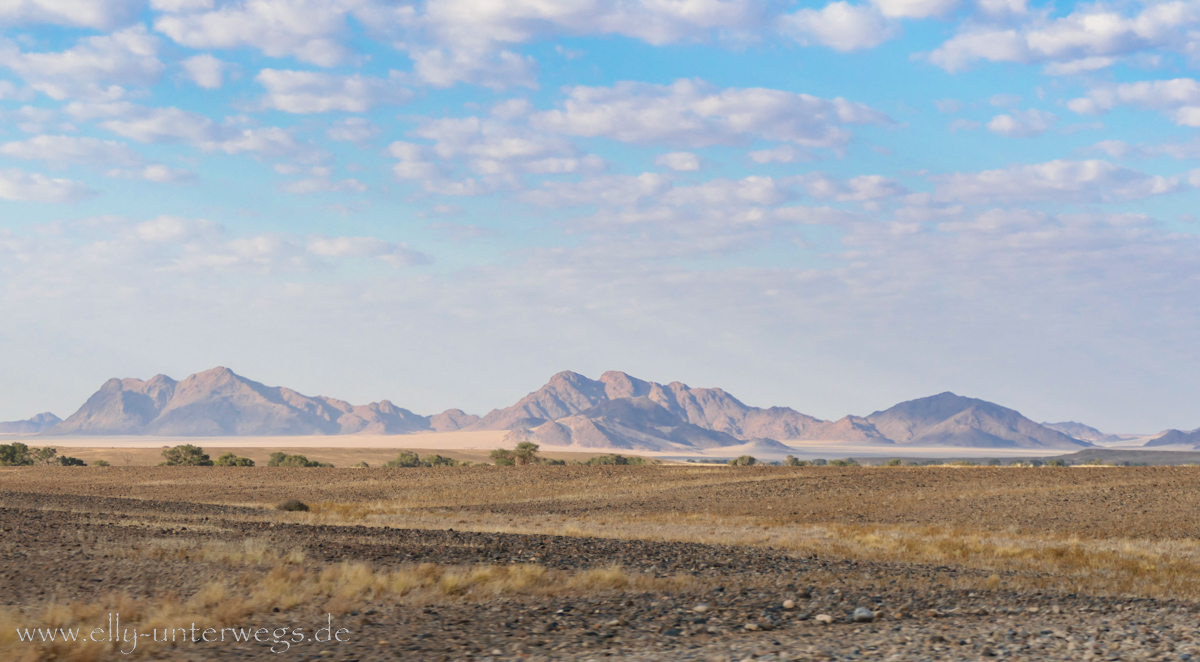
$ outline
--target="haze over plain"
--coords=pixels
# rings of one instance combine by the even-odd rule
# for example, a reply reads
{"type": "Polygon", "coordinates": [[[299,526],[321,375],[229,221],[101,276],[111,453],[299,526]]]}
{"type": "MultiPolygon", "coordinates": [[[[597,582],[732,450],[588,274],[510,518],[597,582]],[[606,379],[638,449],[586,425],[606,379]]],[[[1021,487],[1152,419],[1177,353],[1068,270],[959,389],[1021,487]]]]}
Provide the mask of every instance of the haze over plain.
{"type": "Polygon", "coordinates": [[[825,421],[948,389],[1012,407],[1035,420],[1076,420],[1111,432],[1191,429],[1200,364],[1196,168],[1200,86],[1193,73],[1200,14],[1188,3],[842,2],[801,6],[756,1],[521,3],[439,0],[403,5],[382,2],[101,0],[77,5],[31,0],[0,9],[0,421],[72,410],[111,375],[188,374],[212,365],[229,364],[268,383],[365,402],[386,398],[420,412],[501,408],[565,366],[595,376],[616,365],[649,379],[720,385],[752,403],[786,403],[825,421]]]}

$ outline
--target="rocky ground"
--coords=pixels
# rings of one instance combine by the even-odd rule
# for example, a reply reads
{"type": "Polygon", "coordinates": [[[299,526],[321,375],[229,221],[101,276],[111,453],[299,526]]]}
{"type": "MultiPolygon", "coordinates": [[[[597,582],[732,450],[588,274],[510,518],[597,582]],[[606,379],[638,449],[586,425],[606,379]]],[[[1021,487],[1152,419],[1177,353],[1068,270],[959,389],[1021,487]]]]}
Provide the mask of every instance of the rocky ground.
{"type": "MultiPolygon", "coordinates": [[[[101,604],[116,594],[148,599],[191,595],[218,576],[269,577],[271,564],[156,556],[144,550],[242,540],[261,540],[274,550],[302,550],[305,564],[317,568],[358,560],[378,569],[409,567],[415,564],[531,564],[571,574],[618,564],[628,573],[664,580],[655,588],[515,592],[511,594],[425,597],[418,600],[371,596],[337,610],[334,627],[346,627],[345,643],[298,643],[282,653],[271,653],[269,644],[211,643],[152,650],[142,658],[174,660],[283,659],[306,660],[746,660],[957,660],[1006,659],[1042,660],[1135,659],[1188,660],[1200,655],[1200,605],[1190,602],[1007,590],[1005,578],[970,568],[803,557],[757,547],[613,539],[309,524],[278,519],[263,508],[198,502],[69,495],[47,487],[37,492],[0,491],[0,614],[4,630],[22,626],[51,603],[101,604]],[[853,622],[855,609],[866,610],[865,622],[853,622]]],[[[270,628],[323,625],[325,605],[307,604],[281,610],[247,611],[239,623],[270,628]]],[[[11,642],[11,635],[0,651],[10,659],[72,659],[71,650],[11,642]]],[[[111,649],[98,655],[105,659],[129,659],[111,649]]]]}

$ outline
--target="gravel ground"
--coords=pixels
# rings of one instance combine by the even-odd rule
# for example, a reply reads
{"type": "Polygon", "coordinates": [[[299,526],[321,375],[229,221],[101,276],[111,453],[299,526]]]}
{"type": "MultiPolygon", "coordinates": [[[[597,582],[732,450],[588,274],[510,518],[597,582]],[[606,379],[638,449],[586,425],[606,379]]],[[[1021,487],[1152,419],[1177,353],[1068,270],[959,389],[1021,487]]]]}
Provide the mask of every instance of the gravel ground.
{"type": "MultiPolygon", "coordinates": [[[[262,509],[197,503],[0,491],[0,602],[12,620],[51,601],[96,601],[113,592],[140,596],[189,595],[215,577],[244,571],[219,563],[149,558],[129,551],[165,542],[265,540],[275,549],[304,549],[308,563],[318,566],[343,561],[364,561],[381,568],[418,563],[463,564],[535,563],[556,570],[579,571],[618,563],[629,571],[655,576],[686,575],[694,580],[679,590],[598,592],[578,595],[523,595],[415,603],[382,599],[365,602],[335,617],[336,627],[348,628],[347,642],[334,645],[305,642],[276,655],[264,644],[189,644],[150,655],[150,659],[183,660],[270,659],[318,660],[599,660],[607,658],[635,660],[959,660],[1002,659],[1047,660],[1188,660],[1200,655],[1200,605],[1182,602],[1004,590],[1003,577],[995,590],[962,589],[979,583],[979,572],[959,568],[797,557],[764,548],[570,537],[274,523],[262,509]],[[873,621],[855,624],[850,616],[857,607],[870,610],[873,621]]],[[[323,613],[311,604],[282,612],[254,613],[243,620],[266,627],[322,625],[323,613]]],[[[37,660],[35,652],[14,651],[37,660]]]]}

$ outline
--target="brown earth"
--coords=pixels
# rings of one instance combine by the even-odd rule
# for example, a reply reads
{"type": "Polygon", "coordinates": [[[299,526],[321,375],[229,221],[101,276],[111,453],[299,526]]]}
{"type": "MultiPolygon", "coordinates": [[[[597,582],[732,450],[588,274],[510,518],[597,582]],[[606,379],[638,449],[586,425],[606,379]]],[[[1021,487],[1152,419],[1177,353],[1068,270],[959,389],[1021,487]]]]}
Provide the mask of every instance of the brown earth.
{"type": "Polygon", "coordinates": [[[746,659],[1191,659],[1200,599],[1199,468],[977,468],[479,467],[424,469],[313,469],[128,467],[0,468],[0,659],[334,659],[338,660],[547,659],[741,660],[746,659]],[[317,628],[329,617],[348,631],[346,643],[299,642],[277,655],[262,643],[143,644],[130,656],[113,644],[48,644],[19,642],[16,627],[100,626],[116,610],[141,628],[200,625],[317,628]],[[310,512],[279,512],[272,506],[291,497],[311,505],[310,512]],[[872,612],[873,622],[853,623],[849,615],[860,606],[872,612]]]}

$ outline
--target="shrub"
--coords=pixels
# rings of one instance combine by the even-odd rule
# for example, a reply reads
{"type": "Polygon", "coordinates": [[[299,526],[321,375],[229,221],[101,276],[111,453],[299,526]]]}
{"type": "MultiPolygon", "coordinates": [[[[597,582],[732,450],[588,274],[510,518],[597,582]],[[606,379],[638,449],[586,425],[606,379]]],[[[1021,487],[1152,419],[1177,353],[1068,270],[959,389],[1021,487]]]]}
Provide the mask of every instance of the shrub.
{"type": "Polygon", "coordinates": [[[459,461],[455,459],[441,456],[436,454],[434,455],[428,455],[422,458],[422,466],[432,467],[447,466],[459,466],[459,461]]]}
{"type": "Polygon", "coordinates": [[[103,459],[98,459],[92,462],[92,466],[97,467],[106,467],[111,466],[109,462],[103,459]]]}
{"type": "Polygon", "coordinates": [[[62,456],[58,458],[58,464],[65,466],[87,466],[87,463],[78,458],[66,456],[62,456]]]}
{"type": "Polygon", "coordinates": [[[526,441],[518,443],[512,454],[517,464],[522,465],[534,464],[538,462],[537,454],[540,448],[538,444],[526,441]]]}
{"type": "Polygon", "coordinates": [[[276,507],[276,509],[281,511],[296,512],[306,512],[310,510],[309,506],[302,502],[296,499],[289,499],[279,503],[276,507]]]}
{"type": "Polygon", "coordinates": [[[189,444],[184,444],[173,447],[163,451],[162,454],[166,461],[161,464],[164,466],[212,466],[214,463],[202,448],[189,444]]]}
{"type": "Polygon", "coordinates": [[[353,467],[351,468],[370,468],[369,464],[365,461],[361,461],[351,466],[353,467]]]}
{"type": "Polygon", "coordinates": [[[998,459],[993,458],[988,460],[987,463],[988,466],[1001,466],[1002,464],[1000,460],[998,459]]]}
{"type": "Polygon", "coordinates": [[[757,463],[757,459],[749,455],[744,455],[737,458],[729,460],[728,464],[732,466],[751,466],[757,463]]]}
{"type": "Polygon", "coordinates": [[[629,457],[617,454],[610,454],[590,458],[583,464],[595,466],[600,465],[646,465],[646,459],[637,456],[629,457]]]}
{"type": "Polygon", "coordinates": [[[424,466],[421,460],[417,454],[410,451],[401,451],[395,459],[391,460],[384,464],[385,467],[393,468],[398,467],[417,467],[424,466]]]}
{"type": "Polygon", "coordinates": [[[894,458],[889,460],[885,464],[885,466],[893,467],[902,466],[903,462],[900,458],[894,458]]]}
{"type": "Polygon", "coordinates": [[[825,466],[828,464],[826,460],[820,458],[812,460],[812,465],[817,466],[825,466]]]}
{"type": "Polygon", "coordinates": [[[792,466],[796,467],[803,466],[809,466],[813,463],[809,462],[811,461],[801,460],[798,459],[790,455],[786,457],[785,462],[786,466],[792,466]]]}
{"type": "Polygon", "coordinates": [[[215,466],[221,466],[252,467],[256,465],[253,460],[249,458],[236,456],[233,452],[226,452],[215,461],[215,466]]]}
{"type": "Polygon", "coordinates": [[[0,444],[0,466],[22,466],[34,464],[34,460],[29,451],[29,447],[25,444],[19,442],[15,442],[11,444],[0,444]]]}
{"type": "Polygon", "coordinates": [[[493,461],[496,466],[512,466],[516,464],[516,460],[513,451],[502,449],[495,449],[490,453],[489,458],[493,461]]]}
{"type": "Polygon", "coordinates": [[[836,459],[829,462],[830,466],[846,467],[855,466],[860,466],[858,462],[850,457],[845,459],[836,459]]]}
{"type": "Polygon", "coordinates": [[[33,457],[36,461],[46,465],[49,465],[58,463],[57,454],[57,450],[52,447],[43,447],[35,450],[33,457]]]}
{"type": "Polygon", "coordinates": [[[333,467],[332,464],[308,460],[306,456],[299,454],[288,454],[278,451],[271,454],[268,461],[268,467],[333,467]]]}
{"type": "Polygon", "coordinates": [[[1052,467],[1066,467],[1067,463],[1063,459],[1059,458],[1054,458],[1047,461],[1046,465],[1052,467]]]}
{"type": "Polygon", "coordinates": [[[537,458],[536,463],[541,465],[560,466],[567,464],[565,460],[558,459],[542,458],[537,458]]]}

